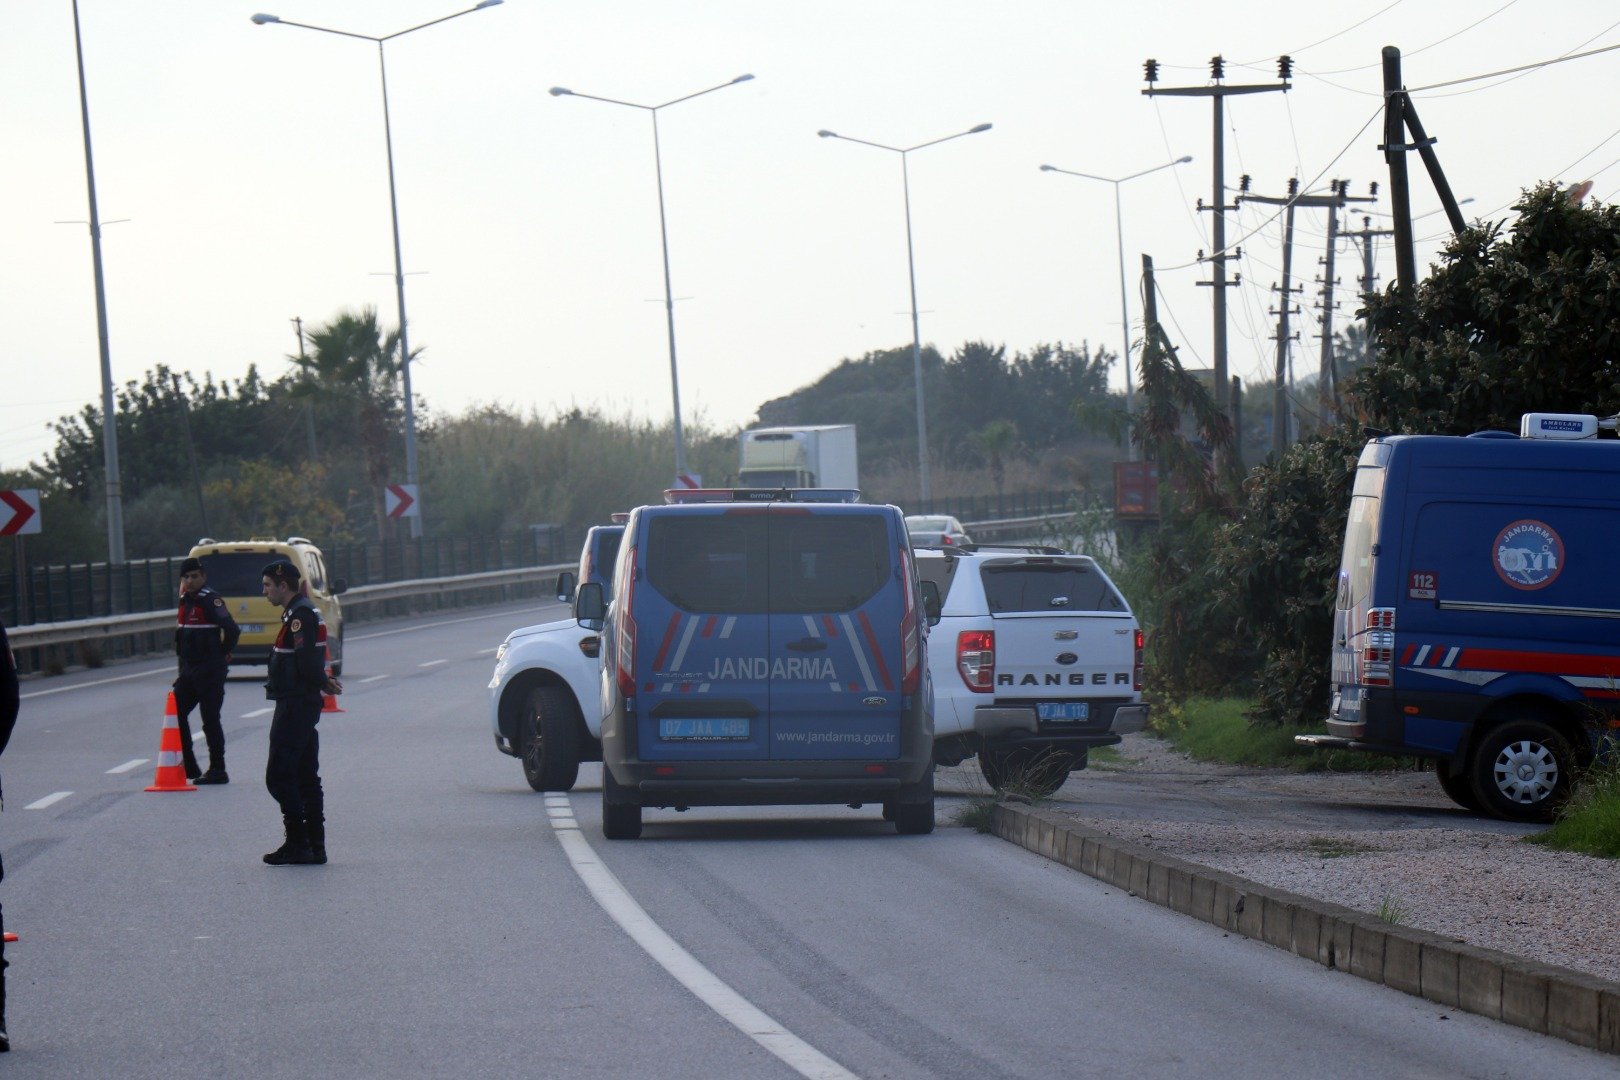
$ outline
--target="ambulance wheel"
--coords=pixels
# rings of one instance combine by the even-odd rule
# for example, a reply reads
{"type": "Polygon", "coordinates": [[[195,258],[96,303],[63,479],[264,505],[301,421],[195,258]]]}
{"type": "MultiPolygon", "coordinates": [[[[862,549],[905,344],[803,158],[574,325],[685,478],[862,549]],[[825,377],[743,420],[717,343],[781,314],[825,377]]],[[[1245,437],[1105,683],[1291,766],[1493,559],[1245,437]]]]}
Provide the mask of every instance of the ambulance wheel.
{"type": "Polygon", "coordinates": [[[1435,762],[1435,770],[1438,781],[1444,793],[1462,808],[1477,813],[1481,810],[1481,804],[1473,790],[1468,769],[1454,770],[1450,762],[1442,759],[1435,762]]]}
{"type": "Polygon", "coordinates": [[[892,805],[893,811],[893,820],[897,833],[904,835],[926,835],[931,833],[935,826],[935,813],[933,768],[931,764],[923,778],[915,784],[902,788],[893,799],[885,802],[885,809],[892,805]]]}
{"type": "Polygon", "coordinates": [[[1540,720],[1510,720],[1489,730],[1475,748],[1469,770],[1473,788],[1483,812],[1507,820],[1527,822],[1549,822],[1570,794],[1576,758],[1567,741],[1551,726],[1540,720]]]}
{"type": "Polygon", "coordinates": [[[640,837],[642,829],[642,808],[636,793],[625,789],[615,780],[609,767],[604,763],[603,767],[602,802],[602,829],[605,838],[611,840],[632,840],[640,837]]]}
{"type": "Polygon", "coordinates": [[[1050,798],[1066,781],[1074,762],[1073,756],[1065,752],[1048,748],[1035,750],[1025,747],[981,748],[978,755],[980,770],[986,781],[998,793],[1010,793],[1034,799],[1050,798]]]}
{"type": "Polygon", "coordinates": [[[520,756],[526,780],[534,790],[564,792],[572,789],[576,781],[579,763],[578,732],[580,721],[572,696],[563,686],[543,685],[533,689],[525,702],[520,720],[520,756]]]}

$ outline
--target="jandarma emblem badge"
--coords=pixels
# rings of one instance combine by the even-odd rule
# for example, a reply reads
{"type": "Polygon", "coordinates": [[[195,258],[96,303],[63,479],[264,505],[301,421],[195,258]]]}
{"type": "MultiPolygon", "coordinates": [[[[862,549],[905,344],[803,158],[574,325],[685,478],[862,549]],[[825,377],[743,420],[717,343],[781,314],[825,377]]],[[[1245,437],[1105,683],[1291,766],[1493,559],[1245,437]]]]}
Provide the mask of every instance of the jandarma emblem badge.
{"type": "Polygon", "coordinates": [[[1526,519],[1510,523],[1497,536],[1493,546],[1493,562],[1498,576],[1511,587],[1526,591],[1545,588],[1558,578],[1564,566],[1565,550],[1561,539],[1555,530],[1541,521],[1526,519]]]}

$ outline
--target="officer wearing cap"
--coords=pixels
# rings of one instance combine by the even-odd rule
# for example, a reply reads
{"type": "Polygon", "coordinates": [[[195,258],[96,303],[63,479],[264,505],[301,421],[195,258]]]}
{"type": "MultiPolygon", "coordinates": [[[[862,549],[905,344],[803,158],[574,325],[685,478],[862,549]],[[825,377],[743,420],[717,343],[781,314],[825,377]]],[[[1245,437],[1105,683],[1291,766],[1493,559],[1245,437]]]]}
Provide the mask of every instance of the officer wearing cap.
{"type": "Polygon", "coordinates": [[[221,595],[206,586],[206,572],[199,559],[192,557],[182,562],[175,646],[179,662],[179,674],[173,685],[186,777],[198,784],[226,784],[229,780],[225,767],[225,739],[220,719],[229,661],[241,634],[221,595]],[[188,717],[193,707],[198,707],[209,756],[208,772],[201,772],[194,753],[188,717]]]}
{"type": "Polygon", "coordinates": [[[319,743],[317,725],[321,714],[323,693],[340,693],[343,687],[325,671],[327,630],[318,611],[302,589],[301,574],[291,562],[276,561],[262,569],[264,597],[284,610],[282,623],[269,660],[266,694],[275,704],[269,739],[266,786],[281,808],[285,830],[285,844],[263,857],[267,865],[325,864],[324,796],[319,773],[319,743]]]}

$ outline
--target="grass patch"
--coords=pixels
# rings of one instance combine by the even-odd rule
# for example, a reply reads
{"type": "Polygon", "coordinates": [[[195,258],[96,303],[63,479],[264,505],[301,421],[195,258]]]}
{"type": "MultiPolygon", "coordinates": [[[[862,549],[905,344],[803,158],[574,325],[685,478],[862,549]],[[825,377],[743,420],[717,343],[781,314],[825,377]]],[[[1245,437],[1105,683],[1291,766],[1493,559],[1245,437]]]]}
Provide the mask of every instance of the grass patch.
{"type": "Polygon", "coordinates": [[[1180,704],[1155,707],[1154,728],[1179,750],[1196,759],[1238,765],[1279,767],[1304,772],[1327,771],[1350,772],[1381,771],[1412,768],[1410,759],[1339,750],[1323,750],[1301,746],[1293,741],[1296,734],[1320,733],[1320,729],[1252,725],[1245,714],[1252,703],[1242,699],[1191,699],[1180,704]]]}
{"type": "Polygon", "coordinates": [[[958,824],[970,828],[979,833],[986,834],[992,832],[994,811],[997,801],[993,796],[972,797],[967,804],[956,812],[955,819],[958,824]]]}
{"type": "Polygon", "coordinates": [[[1375,914],[1378,919],[1393,924],[1400,924],[1407,918],[1408,911],[1404,902],[1392,896],[1386,896],[1379,904],[1375,914]]]}
{"type": "Polygon", "coordinates": [[[1092,747],[1087,753],[1087,769],[1098,769],[1102,771],[1118,771],[1137,760],[1121,754],[1116,746],[1092,747]]]}
{"type": "Polygon", "coordinates": [[[1330,837],[1311,837],[1305,843],[1305,848],[1323,859],[1337,858],[1373,852],[1378,849],[1348,840],[1330,837]]]}
{"type": "Polygon", "coordinates": [[[1620,858],[1620,759],[1611,758],[1609,763],[1592,768],[1579,781],[1570,799],[1551,828],[1525,840],[1551,848],[1606,858],[1620,858]]]}

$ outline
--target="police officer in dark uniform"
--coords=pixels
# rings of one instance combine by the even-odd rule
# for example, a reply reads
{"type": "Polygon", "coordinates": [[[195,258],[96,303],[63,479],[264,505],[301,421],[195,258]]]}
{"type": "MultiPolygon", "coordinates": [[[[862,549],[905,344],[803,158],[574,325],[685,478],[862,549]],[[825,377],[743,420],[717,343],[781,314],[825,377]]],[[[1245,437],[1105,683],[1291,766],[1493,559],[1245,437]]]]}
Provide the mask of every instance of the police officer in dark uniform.
{"type": "Polygon", "coordinates": [[[300,571],[288,561],[276,561],[263,569],[263,593],[270,602],[285,609],[281,627],[270,655],[266,694],[276,704],[269,737],[266,786],[281,808],[285,829],[285,844],[263,857],[269,865],[325,864],[324,796],[319,773],[319,743],[317,726],[322,710],[322,693],[341,693],[341,686],[325,672],[327,630],[316,607],[303,592],[300,571]]]}
{"type": "Polygon", "coordinates": [[[229,613],[225,600],[206,584],[206,572],[198,558],[187,558],[181,565],[181,593],[178,607],[175,646],[179,661],[179,674],[173,685],[186,777],[198,784],[226,784],[229,780],[225,767],[225,743],[221,717],[228,663],[240,637],[239,627],[229,613]],[[210,760],[208,771],[202,774],[194,754],[188,717],[194,706],[200,706],[201,722],[210,760]]]}
{"type": "MultiPolygon", "coordinates": [[[[14,658],[9,646],[4,625],[0,623],[0,753],[9,742],[19,712],[20,698],[20,687],[14,658]]],[[[9,1052],[10,1045],[5,1022],[5,989],[4,970],[9,964],[4,958],[3,935],[3,913],[0,913],[0,1052],[9,1052]]],[[[0,881],[4,876],[3,864],[0,864],[0,881]]]]}

